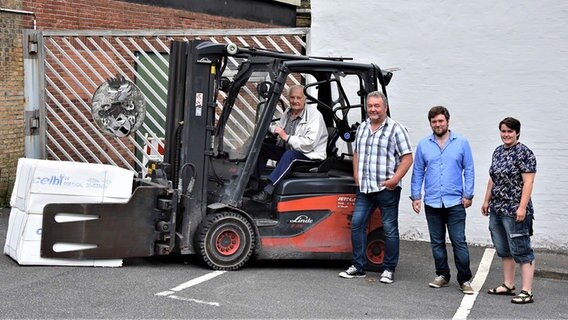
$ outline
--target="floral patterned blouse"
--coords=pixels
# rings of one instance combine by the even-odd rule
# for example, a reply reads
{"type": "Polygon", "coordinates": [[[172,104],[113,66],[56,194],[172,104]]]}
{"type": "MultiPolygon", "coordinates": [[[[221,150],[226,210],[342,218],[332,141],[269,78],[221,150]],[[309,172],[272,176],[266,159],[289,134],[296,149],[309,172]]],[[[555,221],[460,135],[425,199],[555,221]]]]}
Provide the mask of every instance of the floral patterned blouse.
{"type": "MultiPolygon", "coordinates": [[[[522,173],[536,173],[536,158],[532,151],[522,143],[519,142],[512,147],[506,148],[502,145],[496,148],[492,157],[492,163],[489,170],[489,174],[494,184],[491,191],[490,210],[493,213],[515,216],[521,199],[523,184],[522,173]]],[[[535,214],[531,199],[529,199],[526,212],[527,216],[535,214]]]]}

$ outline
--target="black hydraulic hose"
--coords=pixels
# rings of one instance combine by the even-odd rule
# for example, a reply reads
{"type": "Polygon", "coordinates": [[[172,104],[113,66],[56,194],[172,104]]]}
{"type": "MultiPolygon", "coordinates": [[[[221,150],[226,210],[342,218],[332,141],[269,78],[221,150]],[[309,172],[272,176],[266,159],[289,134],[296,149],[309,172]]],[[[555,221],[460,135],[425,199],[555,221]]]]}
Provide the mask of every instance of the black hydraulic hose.
{"type": "Polygon", "coordinates": [[[172,166],[171,175],[172,173],[172,184],[173,186],[177,186],[179,179],[179,172],[182,170],[178,170],[181,164],[181,137],[183,126],[183,120],[177,127],[175,133],[174,138],[175,136],[174,147],[174,152],[175,152],[173,161],[172,166]]]}

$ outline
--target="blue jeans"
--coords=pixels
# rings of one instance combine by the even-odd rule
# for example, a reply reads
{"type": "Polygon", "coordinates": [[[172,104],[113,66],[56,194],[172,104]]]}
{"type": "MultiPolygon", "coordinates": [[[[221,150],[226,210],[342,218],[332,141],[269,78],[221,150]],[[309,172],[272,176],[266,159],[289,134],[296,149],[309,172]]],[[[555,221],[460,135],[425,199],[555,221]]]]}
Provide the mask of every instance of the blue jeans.
{"type": "Polygon", "coordinates": [[[492,240],[496,250],[497,255],[502,258],[505,257],[512,257],[516,262],[521,264],[533,262],[535,258],[533,250],[531,246],[531,242],[530,237],[532,233],[533,215],[528,216],[521,222],[516,222],[515,217],[501,214],[491,213],[490,215],[489,228],[492,240]]]}
{"type": "Polygon", "coordinates": [[[459,284],[471,280],[472,274],[470,267],[470,261],[468,248],[465,235],[466,213],[465,209],[462,204],[446,208],[435,208],[425,205],[425,210],[428,226],[433,257],[435,262],[436,274],[444,276],[449,282],[450,278],[450,269],[448,263],[448,258],[446,248],[446,227],[452,245],[455,264],[457,271],[457,279],[459,284]]]}
{"type": "Polygon", "coordinates": [[[370,215],[377,207],[380,209],[385,237],[385,258],[383,264],[385,270],[395,271],[399,258],[399,244],[400,246],[398,223],[398,213],[401,188],[397,187],[394,191],[385,189],[379,192],[366,194],[358,191],[356,195],[355,207],[351,222],[352,240],[353,264],[357,269],[361,271],[365,270],[366,262],[366,253],[367,237],[366,232],[370,215]]]}
{"type": "Polygon", "coordinates": [[[300,152],[275,145],[274,144],[264,143],[261,148],[256,167],[253,177],[258,181],[267,164],[267,160],[278,160],[277,165],[267,178],[273,186],[281,181],[280,180],[286,176],[291,169],[294,163],[298,162],[311,163],[316,161],[310,159],[300,152]]]}

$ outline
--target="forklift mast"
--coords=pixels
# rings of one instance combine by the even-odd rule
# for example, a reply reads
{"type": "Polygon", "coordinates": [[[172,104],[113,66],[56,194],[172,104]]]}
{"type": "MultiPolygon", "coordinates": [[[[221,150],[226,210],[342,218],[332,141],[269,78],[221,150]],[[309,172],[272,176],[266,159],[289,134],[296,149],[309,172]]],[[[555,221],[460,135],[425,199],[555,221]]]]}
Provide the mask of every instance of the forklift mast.
{"type": "Polygon", "coordinates": [[[220,78],[221,59],[226,55],[226,45],[215,44],[202,41],[181,42],[173,41],[171,45],[171,56],[170,60],[166,132],[164,162],[170,165],[164,170],[172,182],[173,188],[177,188],[180,196],[179,209],[183,223],[178,231],[181,235],[180,253],[192,253],[190,237],[195,231],[199,223],[206,214],[207,181],[209,158],[212,154],[211,142],[214,131],[215,118],[216,94],[220,78]]]}

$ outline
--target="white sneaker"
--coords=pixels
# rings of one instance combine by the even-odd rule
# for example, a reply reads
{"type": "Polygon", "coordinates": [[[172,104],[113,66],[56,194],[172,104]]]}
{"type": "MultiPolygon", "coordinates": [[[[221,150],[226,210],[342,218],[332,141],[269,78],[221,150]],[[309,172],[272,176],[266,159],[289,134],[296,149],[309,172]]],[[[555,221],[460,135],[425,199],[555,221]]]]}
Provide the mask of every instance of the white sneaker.
{"type": "Polygon", "coordinates": [[[394,274],[392,271],[388,270],[384,270],[382,274],[381,275],[380,282],[389,284],[394,282],[394,274]]]}
{"type": "Polygon", "coordinates": [[[352,265],[345,271],[339,273],[339,277],[346,278],[346,279],[357,278],[362,278],[366,277],[366,272],[364,271],[359,271],[356,267],[352,265]]]}
{"type": "Polygon", "coordinates": [[[461,291],[465,294],[474,294],[474,290],[471,285],[471,282],[469,281],[463,282],[460,286],[461,291]]]}
{"type": "Polygon", "coordinates": [[[444,287],[448,285],[448,281],[447,280],[443,275],[438,275],[433,281],[429,283],[429,286],[433,288],[439,288],[444,287]]]}

